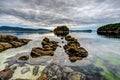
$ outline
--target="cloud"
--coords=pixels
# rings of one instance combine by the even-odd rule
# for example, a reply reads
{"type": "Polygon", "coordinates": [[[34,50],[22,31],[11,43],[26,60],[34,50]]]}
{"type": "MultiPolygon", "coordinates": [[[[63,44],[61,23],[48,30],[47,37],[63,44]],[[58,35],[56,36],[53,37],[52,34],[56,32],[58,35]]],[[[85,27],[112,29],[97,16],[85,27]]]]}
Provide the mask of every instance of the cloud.
{"type": "Polygon", "coordinates": [[[84,27],[91,26],[91,25],[96,27],[109,23],[113,23],[120,22],[120,8],[119,3],[120,5],[120,0],[115,0],[117,1],[111,0],[91,0],[93,1],[87,0],[0,0],[0,24],[6,23],[7,24],[19,24],[23,25],[37,27],[35,26],[49,27],[62,24],[71,25],[69,26],[73,28],[75,26],[79,28],[79,27],[84,26],[84,27]]]}

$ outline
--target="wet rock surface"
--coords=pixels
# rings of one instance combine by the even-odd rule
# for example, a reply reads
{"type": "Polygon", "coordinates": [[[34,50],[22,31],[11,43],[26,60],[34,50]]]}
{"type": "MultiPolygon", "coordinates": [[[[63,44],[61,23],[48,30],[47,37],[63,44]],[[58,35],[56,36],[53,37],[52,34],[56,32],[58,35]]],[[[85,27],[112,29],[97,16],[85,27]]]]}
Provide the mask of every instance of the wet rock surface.
{"type": "Polygon", "coordinates": [[[11,68],[7,68],[1,71],[0,72],[0,80],[9,80],[12,76],[14,72],[11,68]]]}
{"type": "Polygon", "coordinates": [[[86,76],[82,73],[76,71],[69,67],[61,66],[55,63],[52,63],[46,67],[43,71],[41,75],[37,80],[85,80],[86,78],[86,76]]]}
{"type": "Polygon", "coordinates": [[[82,60],[83,58],[88,56],[88,52],[82,47],[80,47],[80,43],[77,41],[78,40],[73,37],[69,35],[65,37],[66,42],[67,40],[67,45],[66,43],[63,47],[65,51],[66,55],[67,53],[69,57],[69,59],[71,62],[75,62],[77,60],[82,60]]]}
{"type": "Polygon", "coordinates": [[[26,39],[20,39],[15,36],[10,35],[6,35],[0,34],[0,52],[1,52],[7,49],[12,48],[16,48],[22,46],[26,44],[30,41],[32,40],[26,39]]]}
{"type": "Polygon", "coordinates": [[[29,55],[25,55],[18,58],[18,60],[20,60],[25,61],[29,59],[29,55]]]}
{"type": "Polygon", "coordinates": [[[46,37],[42,40],[41,45],[42,43],[42,48],[40,47],[36,47],[32,48],[32,50],[30,54],[32,58],[34,58],[42,56],[53,56],[54,54],[54,52],[58,46],[58,42],[52,41],[51,41],[47,38],[46,37]]]}

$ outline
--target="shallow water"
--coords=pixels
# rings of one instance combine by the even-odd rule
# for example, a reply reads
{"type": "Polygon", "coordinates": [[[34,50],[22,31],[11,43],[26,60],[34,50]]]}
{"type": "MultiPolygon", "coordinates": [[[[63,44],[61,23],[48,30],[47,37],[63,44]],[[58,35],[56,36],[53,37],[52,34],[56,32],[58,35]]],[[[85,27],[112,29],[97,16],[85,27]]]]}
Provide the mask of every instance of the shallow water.
{"type": "Polygon", "coordinates": [[[8,63],[11,65],[18,65],[19,68],[16,70],[17,72],[12,78],[12,79],[19,78],[18,74],[19,76],[20,74],[20,78],[28,78],[35,80],[33,79],[38,78],[39,74],[38,76],[33,76],[32,74],[32,70],[34,65],[39,65],[40,67],[40,73],[44,68],[46,66],[51,62],[55,62],[61,65],[65,66],[69,66],[87,75],[87,80],[120,80],[120,43],[120,39],[118,38],[108,38],[103,36],[99,36],[95,33],[97,32],[87,33],[76,33],[74,32],[69,34],[71,35],[78,39],[78,40],[83,48],[84,47],[89,53],[88,57],[80,61],[79,60],[73,63],[70,62],[68,58],[68,55],[63,52],[65,51],[61,48],[57,48],[56,52],[55,50],[55,55],[52,57],[47,56],[28,60],[23,67],[20,67],[20,64],[16,62],[17,58],[18,57],[22,55],[27,54],[29,55],[30,52],[33,47],[41,46],[41,44],[40,44],[43,38],[46,37],[50,38],[50,40],[53,40],[58,41],[61,46],[62,46],[67,43],[62,43],[62,40],[58,37],[56,36],[52,33],[47,33],[43,34],[37,33],[4,33],[6,34],[10,34],[18,36],[19,38],[23,38],[34,39],[30,43],[24,46],[17,48],[13,48],[0,53],[0,70],[4,69],[4,67],[8,65],[8,63]],[[24,75],[20,73],[20,70],[25,66],[29,66],[31,70],[31,71],[27,73],[24,75]],[[12,62],[5,63],[7,61],[11,61],[12,62]]]}

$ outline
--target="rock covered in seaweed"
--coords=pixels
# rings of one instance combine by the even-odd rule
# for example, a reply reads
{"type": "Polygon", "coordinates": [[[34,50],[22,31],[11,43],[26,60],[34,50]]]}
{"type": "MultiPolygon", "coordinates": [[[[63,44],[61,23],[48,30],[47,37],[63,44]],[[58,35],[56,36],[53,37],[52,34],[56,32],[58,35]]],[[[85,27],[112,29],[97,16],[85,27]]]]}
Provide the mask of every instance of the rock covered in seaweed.
{"type": "Polygon", "coordinates": [[[65,40],[68,41],[66,45],[63,46],[63,47],[65,51],[65,53],[67,53],[71,62],[75,62],[77,60],[83,60],[81,59],[88,56],[88,52],[82,47],[80,47],[80,43],[76,40],[78,39],[74,39],[76,38],[69,36],[71,35],[69,35],[65,37],[65,40]]]}
{"type": "Polygon", "coordinates": [[[54,52],[58,46],[58,42],[52,41],[51,41],[47,38],[46,37],[42,40],[41,45],[42,43],[42,48],[40,47],[36,47],[32,48],[32,50],[30,54],[32,58],[33,57],[34,58],[42,56],[53,56],[54,54],[54,52]]]}

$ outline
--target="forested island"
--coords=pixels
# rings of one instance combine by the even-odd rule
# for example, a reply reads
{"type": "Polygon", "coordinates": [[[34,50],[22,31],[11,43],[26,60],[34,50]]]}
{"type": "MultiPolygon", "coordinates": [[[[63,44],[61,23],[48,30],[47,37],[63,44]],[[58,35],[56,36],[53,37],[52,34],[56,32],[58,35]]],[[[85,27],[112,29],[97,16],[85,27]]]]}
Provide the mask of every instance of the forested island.
{"type": "Polygon", "coordinates": [[[120,23],[117,23],[113,24],[108,24],[101,27],[97,29],[97,33],[103,35],[120,35],[120,23]]]}

